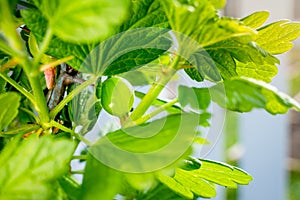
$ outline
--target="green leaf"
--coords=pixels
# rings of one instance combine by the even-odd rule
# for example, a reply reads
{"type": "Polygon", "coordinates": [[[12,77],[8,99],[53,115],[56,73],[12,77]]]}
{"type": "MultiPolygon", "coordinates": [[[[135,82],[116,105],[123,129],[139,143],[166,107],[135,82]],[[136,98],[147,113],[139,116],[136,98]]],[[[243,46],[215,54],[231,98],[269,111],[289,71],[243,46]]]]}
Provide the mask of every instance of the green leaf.
{"type": "Polygon", "coordinates": [[[0,132],[8,126],[18,114],[18,109],[20,105],[20,103],[21,97],[16,93],[12,92],[8,92],[6,93],[0,94],[0,105],[1,103],[0,110],[0,132]]]}
{"type": "Polygon", "coordinates": [[[82,193],[80,199],[91,200],[98,199],[100,198],[104,200],[109,200],[113,199],[115,195],[119,192],[121,185],[121,181],[122,181],[121,177],[120,172],[117,171],[107,166],[100,162],[92,156],[93,155],[88,154],[87,164],[86,165],[84,177],[82,185],[82,193]]]}
{"type": "Polygon", "coordinates": [[[150,28],[133,29],[113,36],[101,43],[96,47],[90,53],[86,58],[79,71],[87,73],[91,73],[99,75],[112,75],[117,74],[141,67],[141,66],[154,60],[170,48],[171,44],[170,36],[168,33],[169,29],[154,28],[148,27],[150,28]]]}
{"type": "Polygon", "coordinates": [[[300,107],[299,103],[287,95],[280,92],[274,87],[264,82],[252,79],[246,78],[235,78],[226,80],[222,83],[220,83],[210,89],[212,100],[216,102],[221,106],[225,107],[230,110],[242,112],[248,112],[255,108],[262,108],[272,114],[280,114],[287,113],[288,109],[293,108],[300,111],[300,107]],[[225,88],[225,93],[223,92],[224,90],[223,85],[225,88]]]}
{"type": "Polygon", "coordinates": [[[193,87],[191,88],[186,86],[180,85],[178,89],[178,100],[182,107],[184,107],[188,105],[193,109],[198,110],[205,110],[207,109],[209,105],[211,100],[210,95],[208,88],[199,88],[193,87]]]}
{"type": "Polygon", "coordinates": [[[190,156],[188,159],[184,160],[184,162],[183,166],[180,167],[180,168],[188,171],[198,169],[201,167],[201,161],[195,158],[190,156]]]}
{"type": "Polygon", "coordinates": [[[163,8],[162,9],[161,2],[158,0],[140,0],[136,1],[131,1],[130,9],[129,12],[130,14],[120,27],[120,32],[121,32],[132,29],[148,27],[156,27],[167,28],[169,27],[168,20],[163,8]]]}
{"type": "Polygon", "coordinates": [[[249,182],[253,179],[252,178],[249,174],[242,170],[236,167],[231,166],[227,164],[210,160],[206,160],[200,159],[201,163],[201,167],[197,170],[193,172],[194,176],[202,178],[209,181],[226,187],[235,188],[237,187],[237,184],[241,184],[245,185],[250,183],[249,182]]]}
{"type": "Polygon", "coordinates": [[[186,68],[188,69],[184,69],[184,70],[191,79],[196,81],[198,82],[202,82],[204,79],[200,73],[198,72],[196,68],[186,68]]]}
{"type": "Polygon", "coordinates": [[[20,39],[17,34],[17,31],[18,25],[13,15],[13,11],[15,6],[16,6],[17,1],[15,0],[9,0],[11,1],[6,0],[2,0],[1,2],[0,0],[0,18],[2,19],[0,22],[0,31],[1,29],[0,38],[0,49],[4,52],[10,55],[14,54],[19,51],[22,50],[22,44],[20,39]],[[1,37],[3,33],[4,37],[1,37]]]}
{"type": "MultiPolygon", "coordinates": [[[[270,81],[277,72],[276,64],[279,63],[279,60],[262,49],[253,42],[247,43],[232,39],[220,42],[208,47],[205,49],[208,53],[210,57],[206,56],[207,64],[209,69],[216,71],[216,67],[219,71],[219,72],[223,79],[226,79],[239,76],[246,76],[250,78],[261,79],[265,81],[270,81]],[[262,73],[266,76],[261,76],[262,73]]],[[[215,76],[211,76],[209,72],[209,78],[213,80],[218,81],[217,72],[214,72],[215,76]]],[[[196,57],[196,59],[201,59],[201,57],[196,57]]],[[[202,54],[206,54],[202,52],[202,54]]],[[[207,72],[203,72],[207,74],[207,72]]]]}
{"type": "MultiPolygon", "coordinates": [[[[89,53],[95,46],[94,44],[82,44],[74,43],[63,41],[57,37],[55,35],[51,40],[51,41],[46,53],[52,56],[57,59],[72,56],[75,58],[66,63],[76,69],[79,69],[86,57],[89,53]]],[[[26,10],[21,10],[21,14],[26,24],[29,28],[36,38],[38,43],[42,42],[46,32],[47,21],[40,11],[32,9],[26,10]]]]}
{"type": "MultiPolygon", "coordinates": [[[[80,132],[81,134],[85,134],[92,129],[95,124],[97,121],[100,112],[102,108],[100,101],[100,100],[96,95],[96,91],[88,87],[87,87],[79,94],[74,97],[70,103],[69,107],[71,110],[71,118],[75,126],[80,126],[81,128],[80,132]]],[[[89,79],[89,76],[84,76],[84,79],[89,79]]]]}
{"type": "Polygon", "coordinates": [[[288,20],[283,20],[268,25],[259,29],[258,36],[256,40],[256,43],[262,48],[272,54],[281,54],[288,51],[289,50],[293,47],[293,45],[291,41],[296,40],[300,35],[300,23],[298,22],[292,22],[288,20]]]}
{"type": "Polygon", "coordinates": [[[245,17],[246,18],[241,19],[241,20],[243,23],[245,25],[255,29],[260,27],[261,26],[266,22],[270,15],[271,14],[267,11],[258,11],[260,12],[255,12],[250,15],[245,17]]]}
{"type": "Polygon", "coordinates": [[[157,179],[162,183],[179,195],[185,197],[187,199],[193,199],[194,195],[193,194],[189,189],[182,185],[172,178],[168,176],[161,174],[157,174],[157,179]]]}
{"type": "Polygon", "coordinates": [[[208,198],[215,197],[216,195],[215,186],[207,181],[199,178],[195,176],[194,175],[193,171],[186,171],[178,168],[176,171],[174,178],[174,179],[195,194],[200,197],[204,197],[208,198]]]}
{"type": "MultiPolygon", "coordinates": [[[[201,80],[200,76],[201,77],[205,79],[210,80],[214,82],[219,82],[222,78],[220,72],[216,65],[215,60],[217,60],[217,58],[213,59],[205,50],[201,50],[194,52],[188,60],[194,68],[189,70],[191,70],[192,71],[188,71],[188,76],[190,73],[194,73],[191,77],[192,79],[201,80]]],[[[220,55],[224,58],[224,57],[221,53],[220,55]]],[[[227,73],[231,70],[229,70],[225,72],[227,73]]],[[[222,63],[221,61],[218,63],[222,63]]],[[[230,56],[229,59],[231,59],[230,56]]]]}
{"type": "MultiPolygon", "coordinates": [[[[171,42],[167,33],[168,29],[152,28],[145,28],[141,29],[135,29],[115,35],[100,43],[92,43],[82,44],[67,42],[63,41],[56,37],[52,38],[50,45],[46,53],[56,58],[64,58],[70,56],[74,56],[74,59],[67,62],[72,67],[82,72],[95,74],[98,75],[113,75],[122,73],[142,66],[154,60],[170,48],[171,42]]],[[[36,37],[39,43],[42,41],[46,31],[45,26],[46,28],[47,21],[38,10],[22,10],[22,15],[27,25],[36,37]]]]}
{"type": "Polygon", "coordinates": [[[107,134],[107,135],[99,139],[89,150],[92,155],[99,160],[109,166],[122,171],[134,173],[143,173],[156,171],[175,163],[189,152],[195,136],[195,129],[199,123],[199,117],[194,114],[182,113],[184,114],[178,114],[172,115],[147,123],[141,125],[118,130],[107,134]],[[151,161],[151,165],[147,164],[151,161]]]}
{"type": "Polygon", "coordinates": [[[80,184],[70,175],[68,174],[58,179],[59,184],[60,186],[63,190],[67,196],[69,200],[77,200],[81,193],[81,189],[80,184]]]}
{"type": "MultiPolygon", "coordinates": [[[[238,20],[227,18],[221,18],[217,15],[216,10],[214,6],[211,2],[207,0],[185,1],[184,3],[181,1],[173,1],[169,0],[162,2],[168,17],[171,28],[178,33],[183,34],[193,39],[199,43],[201,47],[205,47],[224,40],[234,37],[248,36],[250,39],[252,35],[256,35],[254,31],[248,27],[241,25],[238,20]]],[[[184,45],[179,48],[184,48],[185,46],[184,42],[180,40],[180,37],[177,36],[180,45],[184,45]]]]}
{"type": "Polygon", "coordinates": [[[1,185],[0,192],[0,199],[47,199],[55,197],[56,191],[51,187],[51,183],[57,178],[67,172],[69,163],[75,147],[75,145],[72,141],[64,139],[59,139],[52,136],[44,136],[39,138],[35,135],[33,135],[25,140],[15,139],[6,145],[0,155],[0,177],[1,175],[0,184],[1,185]]]}
{"type": "Polygon", "coordinates": [[[105,70],[104,75],[112,75],[119,74],[121,73],[130,71],[135,69],[135,67],[140,67],[156,59],[161,55],[170,47],[170,42],[169,44],[165,44],[167,45],[161,49],[147,48],[149,49],[142,49],[134,50],[123,55],[118,58],[105,70]]]}
{"type": "Polygon", "coordinates": [[[261,80],[265,82],[271,82],[273,77],[278,73],[278,67],[277,69],[276,65],[272,65],[267,63],[261,64],[257,64],[253,62],[244,63],[237,61],[236,62],[236,66],[237,64],[236,71],[239,76],[247,77],[251,77],[256,79],[261,80]]]}
{"type": "Polygon", "coordinates": [[[238,184],[248,184],[253,179],[248,173],[236,167],[231,166],[223,163],[210,160],[200,159],[190,159],[188,164],[188,168],[185,167],[181,169],[177,167],[174,177],[170,177],[162,174],[158,174],[157,179],[162,183],[178,194],[188,199],[192,199],[198,197],[212,198],[216,196],[216,189],[215,184],[223,186],[232,188],[236,188],[238,184]]]}
{"type": "Polygon", "coordinates": [[[129,4],[129,0],[116,0],[112,1],[96,0],[87,0],[85,1],[75,0],[71,2],[66,0],[55,1],[47,0],[34,0],[35,4],[47,19],[49,23],[49,28],[60,38],[67,41],[78,42],[87,42],[103,40],[114,32],[114,26],[115,26],[121,23],[127,12],[127,8],[129,4]]]}

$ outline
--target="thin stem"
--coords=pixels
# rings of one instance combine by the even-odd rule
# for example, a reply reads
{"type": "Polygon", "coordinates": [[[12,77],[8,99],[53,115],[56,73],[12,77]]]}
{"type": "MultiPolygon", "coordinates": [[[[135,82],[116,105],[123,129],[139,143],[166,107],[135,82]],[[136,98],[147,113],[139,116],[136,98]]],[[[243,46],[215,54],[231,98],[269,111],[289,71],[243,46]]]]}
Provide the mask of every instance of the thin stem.
{"type": "Polygon", "coordinates": [[[49,124],[48,122],[48,125],[58,128],[65,132],[69,133],[74,137],[79,140],[83,142],[89,146],[91,146],[93,143],[86,139],[82,136],[81,135],[76,133],[72,130],[55,121],[53,120],[51,120],[49,124]]]}
{"type": "Polygon", "coordinates": [[[15,81],[6,75],[2,73],[0,73],[0,77],[2,78],[15,88],[22,94],[27,98],[34,104],[35,102],[34,96],[24,88],[22,87],[15,81]]]}
{"type": "Polygon", "coordinates": [[[164,111],[168,108],[172,106],[179,101],[178,100],[177,98],[163,105],[152,112],[138,119],[137,120],[130,123],[126,124],[126,128],[127,127],[134,125],[139,125],[143,123],[144,123],[153,117],[164,111]]]}
{"type": "Polygon", "coordinates": [[[53,120],[52,119],[49,123],[49,125],[60,129],[65,132],[69,133],[73,136],[75,136],[76,135],[74,131],[68,128],[57,122],[53,120]]]}
{"type": "Polygon", "coordinates": [[[98,78],[96,75],[95,77],[91,78],[91,79],[84,82],[77,87],[64,98],[50,113],[51,120],[52,119],[54,119],[59,112],[63,109],[65,105],[69,102],[85,88],[95,82],[98,78]]]}
{"type": "Polygon", "coordinates": [[[53,34],[52,29],[48,27],[47,30],[46,34],[42,43],[39,49],[38,55],[36,57],[35,55],[34,62],[34,66],[38,66],[41,59],[43,55],[46,51],[51,41],[53,34]]]}
{"type": "Polygon", "coordinates": [[[140,103],[133,112],[130,116],[130,121],[135,121],[137,120],[144,115],[144,114],[148,109],[151,105],[153,101],[154,101],[164,88],[166,85],[171,79],[176,72],[177,66],[180,60],[180,59],[177,55],[171,66],[170,67],[165,69],[167,71],[162,72],[162,76],[158,81],[157,83],[154,83],[150,89],[144,97],[140,103]]]}
{"type": "Polygon", "coordinates": [[[56,60],[53,62],[45,64],[40,67],[40,70],[43,71],[53,67],[55,67],[61,64],[73,59],[75,57],[73,56],[69,56],[61,59],[56,60]]]}
{"type": "Polygon", "coordinates": [[[78,156],[74,156],[73,155],[72,160],[78,159],[76,160],[87,160],[87,155],[76,155],[78,156]]]}
{"type": "Polygon", "coordinates": [[[39,129],[40,127],[39,125],[29,124],[30,125],[26,124],[28,125],[22,125],[24,126],[17,127],[12,130],[9,130],[4,132],[0,132],[0,137],[9,137],[19,134],[25,134],[39,129]]]}
{"type": "Polygon", "coordinates": [[[49,111],[47,106],[47,102],[45,96],[43,92],[42,86],[40,81],[40,77],[38,71],[31,72],[31,70],[27,64],[25,64],[24,66],[23,64],[25,72],[28,76],[31,87],[33,91],[34,99],[35,97],[34,104],[35,108],[39,116],[41,123],[42,126],[50,121],[49,115],[49,111]]]}
{"type": "Polygon", "coordinates": [[[77,171],[71,171],[72,174],[84,174],[85,172],[81,170],[77,171]]]}

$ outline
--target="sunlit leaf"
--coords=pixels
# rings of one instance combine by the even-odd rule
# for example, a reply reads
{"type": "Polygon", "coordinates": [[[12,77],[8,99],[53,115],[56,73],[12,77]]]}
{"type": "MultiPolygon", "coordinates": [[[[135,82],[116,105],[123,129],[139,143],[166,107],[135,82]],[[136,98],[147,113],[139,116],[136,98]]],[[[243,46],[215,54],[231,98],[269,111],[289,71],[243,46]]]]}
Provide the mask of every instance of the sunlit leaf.
{"type": "Polygon", "coordinates": [[[188,199],[193,199],[193,193],[187,188],[181,184],[177,182],[177,181],[170,177],[162,174],[158,174],[157,176],[158,180],[172,190],[176,193],[188,199]]]}
{"type": "Polygon", "coordinates": [[[184,114],[178,114],[172,115],[147,123],[140,125],[118,130],[107,134],[106,136],[99,139],[89,150],[94,157],[107,165],[122,171],[134,173],[149,172],[156,171],[177,162],[178,159],[186,156],[187,152],[190,152],[190,148],[196,134],[195,129],[199,123],[199,117],[194,114],[182,113],[184,114]]]}
{"type": "Polygon", "coordinates": [[[210,160],[200,159],[191,159],[186,161],[189,163],[185,167],[176,169],[175,175],[171,177],[161,174],[157,175],[158,180],[176,193],[188,199],[193,199],[199,197],[211,198],[216,196],[216,184],[223,186],[232,188],[236,188],[237,184],[241,184],[245,185],[249,183],[253,178],[246,172],[236,167],[231,166],[223,163],[210,160]]]}
{"type": "Polygon", "coordinates": [[[101,1],[97,0],[88,0],[84,1],[76,0],[71,1],[63,0],[58,1],[46,0],[34,0],[35,4],[47,19],[49,22],[49,28],[60,38],[67,41],[80,42],[89,42],[103,39],[113,33],[115,26],[121,23],[127,12],[128,0],[101,1]]]}
{"type": "Polygon", "coordinates": [[[29,199],[47,199],[55,196],[56,191],[50,185],[55,179],[67,172],[69,163],[75,147],[73,142],[66,139],[59,139],[52,136],[44,136],[40,138],[33,136],[22,141],[16,139],[8,144],[0,154],[0,177],[1,175],[0,184],[1,185],[0,192],[0,199],[18,199],[22,198],[29,199]]]}
{"type": "MultiPolygon", "coordinates": [[[[171,28],[175,31],[183,34],[193,39],[199,43],[201,47],[205,47],[224,40],[234,37],[247,36],[252,37],[250,36],[256,33],[251,29],[242,25],[236,20],[229,18],[220,18],[217,14],[214,6],[211,2],[207,0],[185,1],[186,2],[178,1],[173,1],[169,0],[167,1],[163,1],[163,4],[168,17],[171,28]]],[[[179,43],[183,44],[178,37],[179,43]]]]}
{"type": "Polygon", "coordinates": [[[230,110],[242,112],[248,112],[255,108],[262,108],[272,114],[280,114],[287,113],[288,109],[293,108],[300,111],[300,107],[299,103],[287,95],[280,92],[274,87],[264,82],[252,79],[246,78],[233,78],[235,79],[230,79],[218,84],[210,89],[212,97],[212,100],[218,103],[222,106],[230,110]],[[225,94],[223,91],[223,86],[225,86],[225,94]]]}
{"type": "Polygon", "coordinates": [[[259,29],[258,36],[256,40],[256,43],[262,48],[272,54],[281,54],[289,50],[293,47],[293,45],[291,41],[296,40],[300,35],[300,23],[298,22],[292,22],[288,20],[283,20],[268,25],[259,29]]]}
{"type": "Polygon", "coordinates": [[[269,17],[270,15],[271,14],[267,11],[261,11],[257,12],[254,12],[254,13],[250,15],[245,17],[242,19],[240,20],[244,23],[243,24],[252,28],[258,28],[264,24],[269,17]]]}

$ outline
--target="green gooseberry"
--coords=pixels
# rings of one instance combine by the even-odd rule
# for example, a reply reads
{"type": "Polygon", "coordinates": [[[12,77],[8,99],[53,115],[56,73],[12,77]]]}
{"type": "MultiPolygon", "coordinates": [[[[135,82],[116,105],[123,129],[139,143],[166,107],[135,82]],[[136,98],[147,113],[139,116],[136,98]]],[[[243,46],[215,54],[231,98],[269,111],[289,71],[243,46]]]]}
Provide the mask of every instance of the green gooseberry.
{"type": "Polygon", "coordinates": [[[126,79],[119,77],[111,77],[104,81],[102,85],[101,96],[101,102],[104,109],[110,114],[115,116],[122,117],[126,115],[131,109],[133,105],[134,101],[134,91],[133,87],[126,79]]]}

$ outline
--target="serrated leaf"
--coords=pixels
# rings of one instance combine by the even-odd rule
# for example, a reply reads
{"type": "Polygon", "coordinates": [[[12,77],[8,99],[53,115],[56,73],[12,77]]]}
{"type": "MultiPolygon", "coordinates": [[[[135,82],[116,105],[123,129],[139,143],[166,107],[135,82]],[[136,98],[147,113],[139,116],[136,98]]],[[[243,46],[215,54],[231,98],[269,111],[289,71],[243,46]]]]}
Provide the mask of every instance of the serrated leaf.
{"type": "Polygon", "coordinates": [[[130,9],[129,12],[130,14],[120,27],[120,32],[122,32],[128,30],[137,28],[150,27],[156,27],[167,28],[169,27],[168,20],[168,19],[163,9],[159,0],[140,0],[136,1],[131,1],[130,9]]]}
{"type": "Polygon", "coordinates": [[[248,173],[236,167],[231,166],[227,164],[210,160],[200,159],[191,159],[189,164],[190,168],[177,168],[174,177],[170,177],[165,175],[159,174],[158,179],[165,185],[175,192],[189,199],[192,199],[196,197],[200,197],[211,198],[216,196],[216,189],[215,184],[227,187],[236,188],[238,184],[248,184],[253,179],[248,173]],[[194,195],[191,198],[190,192],[194,195]],[[181,190],[180,188],[185,188],[185,190],[181,190]]]}
{"type": "Polygon", "coordinates": [[[104,137],[100,138],[88,151],[96,158],[107,165],[123,171],[134,173],[151,172],[161,169],[174,163],[182,157],[185,157],[187,152],[190,152],[190,148],[196,133],[195,130],[199,123],[199,119],[198,115],[185,113],[183,114],[178,114],[172,115],[156,120],[152,122],[119,130],[109,133],[104,137]],[[151,161],[151,165],[147,164],[151,161]]]}
{"type": "Polygon", "coordinates": [[[214,61],[210,55],[204,50],[195,52],[190,56],[188,60],[194,68],[193,69],[191,72],[195,73],[195,75],[192,75],[191,78],[194,79],[196,75],[196,78],[202,77],[202,78],[216,82],[220,81],[222,78],[220,73],[214,61]]]}
{"type": "Polygon", "coordinates": [[[265,82],[271,82],[273,77],[278,73],[278,67],[277,69],[276,65],[272,65],[267,63],[263,64],[257,64],[253,62],[243,63],[236,61],[236,66],[237,64],[236,71],[239,76],[255,78],[256,79],[261,80],[265,82]]]}
{"type": "Polygon", "coordinates": [[[278,64],[279,60],[252,42],[248,42],[240,41],[236,39],[229,39],[215,44],[202,49],[201,48],[196,51],[192,53],[188,59],[189,63],[194,67],[192,72],[192,76],[189,74],[192,79],[196,76],[205,78],[214,82],[218,82],[222,79],[227,79],[232,77],[243,76],[243,75],[248,77],[257,79],[267,81],[271,80],[277,72],[276,64],[278,64]]]}
{"type": "Polygon", "coordinates": [[[296,40],[300,35],[300,23],[298,22],[292,22],[288,20],[283,20],[268,25],[259,29],[258,34],[258,38],[257,36],[256,42],[260,47],[272,54],[281,54],[289,50],[293,47],[293,45],[291,41],[296,40]]]}
{"type": "Polygon", "coordinates": [[[224,163],[208,160],[199,159],[201,160],[201,166],[198,170],[194,171],[193,172],[194,176],[199,177],[214,183],[227,187],[236,188],[238,183],[239,184],[249,184],[249,183],[252,179],[252,177],[247,173],[238,168],[229,165],[224,163]]]}
{"type": "MultiPolygon", "coordinates": [[[[170,48],[171,42],[167,33],[168,29],[150,28],[146,28],[142,29],[137,29],[118,34],[113,36],[99,44],[100,43],[94,43],[82,44],[67,42],[63,41],[56,37],[52,39],[48,49],[47,54],[57,58],[63,58],[71,56],[75,58],[67,62],[67,63],[74,68],[82,72],[95,74],[98,75],[113,75],[122,73],[142,66],[154,60],[170,48]]],[[[41,42],[46,32],[45,26],[46,28],[47,21],[38,10],[22,10],[22,15],[27,25],[36,37],[39,42],[41,42]]]]}
{"type": "Polygon", "coordinates": [[[222,83],[220,83],[210,89],[212,100],[216,102],[221,106],[225,107],[230,110],[242,112],[248,112],[255,108],[262,108],[272,114],[280,114],[287,113],[288,109],[293,108],[300,111],[300,107],[299,103],[287,95],[280,92],[274,87],[264,82],[248,78],[234,78],[232,79],[226,80],[222,83]],[[225,95],[223,89],[223,85],[225,88],[225,95]]]}
{"type": "MultiPolygon", "coordinates": [[[[227,18],[221,18],[217,15],[216,10],[214,6],[210,1],[206,0],[199,0],[195,1],[163,1],[164,8],[169,20],[170,25],[172,30],[190,37],[196,41],[204,48],[215,43],[234,37],[240,37],[246,35],[250,37],[256,33],[253,30],[240,24],[239,24],[238,20],[227,18]],[[214,30],[213,32],[210,30],[214,30]]],[[[177,39],[179,40],[179,45],[183,45],[181,48],[184,48],[184,42],[177,35],[177,39]]]]}
{"type": "Polygon", "coordinates": [[[0,175],[1,177],[0,182],[1,186],[0,191],[0,199],[18,199],[22,198],[29,199],[48,199],[52,195],[56,193],[51,186],[50,188],[51,182],[68,171],[68,164],[74,151],[75,145],[72,141],[64,139],[59,139],[52,136],[45,136],[38,138],[33,135],[25,140],[21,141],[16,139],[5,146],[4,150],[0,153],[0,175]]]}
{"type": "Polygon", "coordinates": [[[6,93],[0,94],[0,132],[8,126],[18,114],[18,109],[20,105],[20,103],[21,97],[16,93],[12,92],[8,92],[6,93]]]}
{"type": "Polygon", "coordinates": [[[88,1],[73,0],[72,2],[65,0],[56,1],[48,0],[34,0],[35,4],[47,19],[49,22],[49,28],[60,38],[67,41],[78,42],[85,42],[98,41],[103,39],[113,33],[115,26],[121,23],[127,12],[128,0],[101,1],[97,0],[86,0],[88,1]]]}
{"type": "Polygon", "coordinates": [[[199,197],[211,198],[216,196],[216,193],[215,186],[207,181],[203,179],[199,178],[194,175],[193,171],[187,171],[178,168],[176,171],[174,178],[174,179],[199,197]]]}
{"type": "Polygon", "coordinates": [[[84,177],[82,185],[82,191],[80,199],[91,200],[98,199],[109,200],[113,199],[115,195],[119,192],[121,185],[122,178],[119,172],[107,166],[100,162],[92,156],[93,155],[88,154],[87,164],[86,165],[84,177]]]}
{"type": "MultiPolygon", "coordinates": [[[[46,53],[58,59],[67,57],[72,56],[75,58],[66,63],[76,69],[79,69],[81,65],[84,61],[89,52],[94,48],[94,44],[82,44],[74,43],[63,41],[55,36],[52,38],[46,53]]],[[[21,10],[21,14],[26,24],[29,28],[36,38],[38,43],[42,43],[45,33],[46,33],[47,21],[40,11],[31,9],[27,10],[21,10]]]]}
{"type": "MultiPolygon", "coordinates": [[[[210,80],[217,81],[221,79],[216,76],[218,71],[220,77],[221,75],[224,80],[230,78],[244,75],[250,78],[261,79],[267,81],[272,79],[277,72],[276,64],[278,64],[279,60],[262,49],[252,42],[246,43],[236,40],[230,39],[232,40],[226,40],[208,47],[205,49],[210,57],[206,56],[206,60],[210,61],[206,63],[208,69],[215,71],[214,76],[209,75],[210,80]],[[264,78],[261,74],[265,74],[264,78]]],[[[195,59],[204,60],[196,54],[195,54],[195,59]]],[[[204,54],[203,49],[201,54],[204,54]]]]}
{"type": "Polygon", "coordinates": [[[250,15],[245,17],[242,19],[241,20],[243,23],[245,25],[255,29],[260,27],[261,26],[266,22],[270,15],[271,14],[267,11],[258,11],[260,12],[255,12],[250,15]]]}
{"type": "Polygon", "coordinates": [[[170,177],[162,174],[157,174],[157,179],[166,186],[172,190],[176,193],[188,199],[193,199],[194,196],[192,192],[187,188],[181,184],[177,182],[177,181],[170,177]]]}
{"type": "Polygon", "coordinates": [[[129,52],[119,57],[119,58],[112,62],[110,66],[104,71],[104,75],[113,75],[118,74],[132,70],[136,67],[140,67],[147,63],[149,63],[154,60],[156,59],[165,52],[170,46],[170,42],[169,44],[165,44],[167,45],[161,49],[147,48],[149,49],[140,49],[129,52]]]}
{"type": "Polygon", "coordinates": [[[180,85],[178,89],[178,100],[182,107],[184,107],[188,105],[193,109],[198,110],[205,110],[207,109],[209,105],[211,100],[210,95],[208,88],[197,88],[193,87],[191,88],[186,86],[180,85]]]}
{"type": "Polygon", "coordinates": [[[91,73],[99,75],[111,75],[129,71],[129,70],[140,67],[149,62],[155,59],[169,49],[171,45],[171,41],[170,36],[167,29],[155,28],[148,27],[150,28],[145,28],[129,30],[125,32],[115,35],[104,41],[94,48],[86,58],[79,71],[87,73],[91,73]]]}
{"type": "Polygon", "coordinates": [[[184,69],[184,70],[191,79],[194,80],[198,82],[202,82],[204,79],[201,74],[196,70],[198,69],[192,68],[187,68],[189,69],[184,69]]]}

